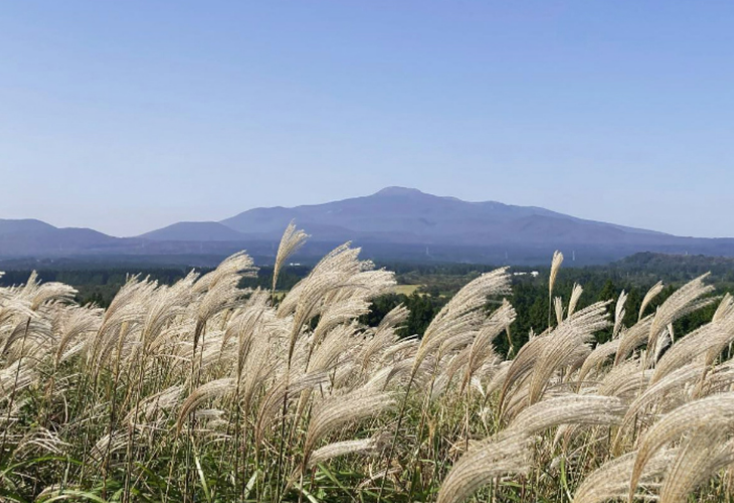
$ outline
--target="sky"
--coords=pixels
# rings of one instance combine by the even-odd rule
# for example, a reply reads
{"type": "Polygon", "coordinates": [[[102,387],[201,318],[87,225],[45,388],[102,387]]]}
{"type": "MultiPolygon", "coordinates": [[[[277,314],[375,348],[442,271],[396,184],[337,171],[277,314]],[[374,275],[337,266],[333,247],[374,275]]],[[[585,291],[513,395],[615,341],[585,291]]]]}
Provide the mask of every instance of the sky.
{"type": "Polygon", "coordinates": [[[135,235],[182,220],[221,220],[253,207],[308,204],[366,195],[395,184],[472,201],[495,200],[511,204],[540,206],[581,217],[684,235],[715,237],[734,235],[734,1],[588,2],[456,0],[130,1],[30,1],[2,2],[0,21],[0,218],[38,218],[58,226],[85,226],[118,236],[135,235]]]}

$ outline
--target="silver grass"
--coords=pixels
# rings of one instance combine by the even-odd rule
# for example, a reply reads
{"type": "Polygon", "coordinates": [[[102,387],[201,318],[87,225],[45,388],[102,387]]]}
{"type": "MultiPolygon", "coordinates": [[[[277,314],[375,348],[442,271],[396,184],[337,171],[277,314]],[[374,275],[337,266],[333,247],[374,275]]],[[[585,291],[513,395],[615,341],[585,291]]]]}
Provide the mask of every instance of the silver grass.
{"type": "Polygon", "coordinates": [[[569,317],[573,315],[576,310],[578,303],[583,292],[583,287],[575,282],[574,284],[569,302],[567,316],[569,317]]]}
{"type": "Polygon", "coordinates": [[[276,384],[271,388],[263,399],[258,410],[255,429],[256,433],[256,440],[258,444],[262,443],[265,436],[266,432],[276,419],[283,406],[284,400],[288,397],[298,396],[304,390],[327,384],[329,375],[325,372],[315,372],[302,375],[292,375],[284,374],[276,384]]]}
{"type": "Polygon", "coordinates": [[[551,376],[558,370],[578,361],[578,355],[583,356],[589,351],[588,346],[595,332],[602,329],[608,325],[606,307],[608,303],[604,302],[599,302],[575,314],[566,320],[548,336],[553,342],[545,344],[538,358],[531,377],[529,395],[530,403],[536,403],[541,397],[551,376]]]}
{"type": "Polygon", "coordinates": [[[57,455],[63,455],[65,449],[72,445],[65,442],[55,433],[43,427],[37,427],[30,432],[18,441],[18,448],[14,451],[13,455],[17,457],[25,452],[32,451],[57,455]]]}
{"type": "Polygon", "coordinates": [[[415,364],[416,369],[429,353],[437,348],[447,339],[455,335],[460,331],[478,327],[483,322],[483,316],[478,316],[476,311],[485,305],[488,297],[492,296],[507,295],[511,294],[510,283],[510,277],[506,268],[501,268],[480,276],[462,288],[437,314],[427,328],[422,339],[416,354],[415,364]]]}
{"type": "MultiPolygon", "coordinates": [[[[637,453],[635,451],[611,460],[607,462],[590,474],[586,476],[574,494],[573,503],[600,503],[613,500],[621,500],[627,498],[629,494],[630,478],[637,453]]],[[[645,486],[656,485],[669,466],[677,452],[674,448],[660,451],[648,463],[640,480],[640,485],[645,486]]],[[[647,493],[636,492],[636,496],[645,497],[647,493]]]]}
{"type": "Polygon", "coordinates": [[[557,276],[564,259],[563,255],[560,251],[556,250],[553,255],[549,277],[548,292],[548,301],[549,305],[548,320],[548,328],[551,324],[551,313],[554,287],[557,276]]]}
{"type": "Polygon", "coordinates": [[[68,349],[77,339],[82,337],[86,334],[94,333],[98,330],[102,319],[102,310],[93,308],[77,308],[71,310],[65,318],[59,339],[56,343],[54,358],[55,367],[69,356],[68,349]]]}
{"type": "Polygon", "coordinates": [[[218,398],[234,392],[236,388],[236,381],[232,378],[223,378],[208,382],[195,389],[186,399],[181,406],[176,425],[177,430],[180,431],[184,423],[192,412],[199,406],[206,401],[218,398]]]}
{"type": "Polygon", "coordinates": [[[681,405],[687,398],[683,396],[686,392],[686,385],[691,383],[701,378],[704,368],[701,364],[693,362],[668,374],[656,382],[649,385],[629,406],[618,432],[618,440],[625,431],[644,410],[654,405],[658,404],[658,410],[664,412],[681,405]],[[661,410],[660,405],[665,405],[661,410]]]}
{"type": "Polygon", "coordinates": [[[552,294],[557,276],[564,259],[563,255],[560,251],[556,250],[553,255],[550,272],[549,281],[549,296],[553,297],[552,294]]]}
{"type": "Polygon", "coordinates": [[[257,273],[257,269],[254,265],[253,259],[242,250],[230,256],[220,263],[216,269],[202,276],[194,283],[193,288],[195,294],[203,293],[213,288],[218,283],[223,280],[230,280],[234,277],[240,278],[245,277],[255,277],[257,273]]]}
{"type": "Polygon", "coordinates": [[[630,494],[631,499],[637,486],[643,469],[654,453],[667,444],[680,438],[684,433],[703,428],[711,428],[730,429],[734,423],[734,391],[711,396],[682,405],[665,415],[652,425],[639,442],[638,453],[631,479],[630,494]]]}
{"type": "Polygon", "coordinates": [[[658,361],[651,383],[654,383],[674,370],[687,364],[700,355],[706,355],[705,366],[711,365],[720,352],[732,342],[734,342],[734,313],[729,312],[726,316],[719,316],[713,321],[692,332],[672,346],[658,361]]]}
{"type": "Polygon", "coordinates": [[[179,385],[175,385],[162,390],[142,400],[137,411],[139,416],[137,421],[134,420],[135,409],[129,412],[124,421],[131,425],[144,422],[148,423],[154,420],[155,415],[172,409],[179,405],[184,386],[179,385]]]}
{"type": "MultiPolygon", "coordinates": [[[[691,281],[674,292],[658,309],[651,326],[648,341],[648,348],[655,348],[658,339],[667,326],[684,316],[700,309],[712,303],[716,299],[706,298],[702,298],[706,295],[714,291],[714,287],[710,285],[705,285],[704,280],[710,275],[707,273],[691,281]]],[[[648,353],[648,364],[651,363],[650,353],[648,353]]]]}
{"type": "Polygon", "coordinates": [[[616,304],[615,309],[615,318],[612,336],[615,340],[617,338],[623,325],[622,324],[626,313],[625,306],[628,296],[623,290],[620,295],[616,304]]]}
{"type": "Polygon", "coordinates": [[[350,454],[361,454],[359,455],[373,454],[379,452],[384,445],[384,436],[379,435],[366,439],[350,440],[332,443],[315,450],[310,454],[307,469],[330,460],[334,458],[350,454]]]}
{"type": "Polygon", "coordinates": [[[709,427],[705,426],[694,432],[679,451],[676,458],[665,477],[660,492],[659,503],[685,503],[690,493],[721,469],[731,465],[734,461],[734,442],[726,442],[726,432],[716,427],[709,427]]]}
{"type": "Polygon", "coordinates": [[[547,345],[552,344],[552,337],[549,335],[541,335],[531,339],[524,345],[520,349],[507,370],[504,374],[504,380],[499,399],[498,405],[501,411],[512,387],[519,387],[531,374],[536,367],[537,362],[547,345]]]}
{"type": "Polygon", "coordinates": [[[643,367],[641,362],[638,358],[637,360],[628,360],[612,369],[603,378],[598,387],[597,393],[606,396],[614,396],[622,399],[628,402],[635,399],[647,386],[652,375],[652,371],[643,367]]]}
{"type": "Polygon", "coordinates": [[[583,382],[586,377],[593,369],[597,369],[609,358],[616,354],[621,341],[616,339],[599,345],[590,353],[589,357],[585,359],[577,377],[580,384],[583,382]]]}
{"type": "Polygon", "coordinates": [[[646,309],[649,304],[661,293],[664,288],[664,284],[662,282],[658,282],[652,287],[648,291],[644,297],[641,305],[638,317],[638,321],[642,320],[646,309]]]}
{"type": "Polygon", "coordinates": [[[523,432],[529,435],[533,435],[555,426],[562,424],[602,425],[606,426],[618,423],[622,418],[626,409],[622,401],[615,397],[596,395],[583,395],[569,394],[545,400],[526,409],[519,413],[509,425],[508,430],[523,432]]]}
{"type": "Polygon", "coordinates": [[[621,363],[632,354],[634,350],[647,342],[649,337],[650,331],[653,321],[653,316],[650,315],[629,328],[622,331],[619,337],[620,341],[619,347],[615,359],[615,366],[621,363]]]}
{"type": "Polygon", "coordinates": [[[504,361],[499,364],[497,370],[491,377],[485,388],[485,395],[489,396],[491,394],[501,389],[501,388],[507,379],[507,374],[510,369],[512,362],[508,361],[504,361]]]}
{"type": "Polygon", "coordinates": [[[564,311],[562,299],[561,297],[555,297],[553,304],[556,316],[557,325],[562,324],[564,311]]]}
{"type": "Polygon", "coordinates": [[[335,396],[319,404],[313,411],[306,434],[304,446],[304,466],[308,465],[309,456],[319,441],[332,432],[345,425],[376,416],[395,405],[395,401],[392,394],[388,392],[377,392],[358,390],[347,395],[335,396]]]}
{"type": "Polygon", "coordinates": [[[368,367],[371,360],[381,354],[396,342],[397,338],[396,329],[407,320],[409,312],[405,306],[401,304],[386,314],[383,318],[378,326],[371,332],[371,336],[363,347],[360,356],[358,357],[365,371],[368,367]]]}
{"type": "Polygon", "coordinates": [[[303,230],[297,229],[293,220],[287,227],[281,239],[274,264],[273,273],[272,290],[276,291],[277,280],[281,269],[288,258],[302,247],[305,243],[309,236],[303,230]]]}
{"type": "Polygon", "coordinates": [[[563,424],[594,424],[609,425],[618,422],[624,411],[624,407],[620,400],[611,397],[569,395],[547,400],[532,406],[520,413],[507,429],[489,439],[476,443],[457,462],[450,471],[440,489],[437,503],[460,503],[469,497],[481,487],[489,483],[495,478],[509,473],[520,474],[529,470],[531,462],[530,446],[534,440],[534,435],[546,429],[563,424]]]}
{"type": "Polygon", "coordinates": [[[654,347],[647,349],[646,358],[649,365],[656,364],[674,341],[674,333],[673,324],[667,326],[660,335],[655,343],[654,347]]]}
{"type": "Polygon", "coordinates": [[[502,432],[495,437],[475,444],[456,462],[442,483],[438,494],[437,503],[462,503],[478,490],[496,478],[508,474],[523,474],[530,470],[532,456],[529,447],[531,440],[525,433],[511,432],[502,432]]]}
{"type": "Polygon", "coordinates": [[[315,343],[319,343],[325,334],[339,325],[346,324],[369,312],[370,306],[369,302],[362,298],[349,298],[344,301],[332,304],[325,308],[314,331],[313,337],[315,343]]]}
{"type": "Polygon", "coordinates": [[[128,442],[128,432],[124,430],[113,431],[113,434],[107,434],[101,437],[95,444],[90,451],[90,455],[97,464],[102,464],[105,459],[105,457],[112,453],[116,452],[125,448],[128,442]]]}

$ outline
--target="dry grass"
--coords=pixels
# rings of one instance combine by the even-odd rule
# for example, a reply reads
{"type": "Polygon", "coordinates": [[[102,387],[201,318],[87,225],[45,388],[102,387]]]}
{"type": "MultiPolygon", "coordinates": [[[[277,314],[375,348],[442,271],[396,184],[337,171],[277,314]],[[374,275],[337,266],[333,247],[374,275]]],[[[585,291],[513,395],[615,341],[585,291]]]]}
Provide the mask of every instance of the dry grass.
{"type": "MultiPolygon", "coordinates": [[[[650,315],[644,305],[634,326],[623,326],[626,296],[581,308],[582,287],[577,285],[567,305],[547,289],[556,313],[549,312],[549,325],[507,361],[496,354],[493,343],[515,320],[508,272],[503,268],[480,276],[465,287],[438,313],[422,339],[399,339],[396,332],[409,315],[402,306],[390,312],[377,328],[358,324],[374,297],[401,288],[415,290],[417,285],[396,286],[393,274],[359,259],[359,250],[344,244],[329,254],[290,292],[239,290],[239,279],[255,271],[246,254],[235,254],[206,276],[191,275],[170,287],[132,276],[107,310],[73,304],[73,289],[57,283],[39,284],[35,276],[25,285],[0,290],[0,498],[4,501],[360,501],[433,501],[457,503],[476,497],[480,501],[558,501],[597,502],[611,500],[730,501],[734,456],[734,363],[728,359],[734,336],[734,301],[725,296],[711,323],[690,334],[674,334],[670,325],[682,316],[715,301],[703,276],[683,287],[650,315]],[[613,340],[596,345],[595,333],[612,326],[613,340]],[[494,311],[484,310],[490,297],[494,311]]],[[[278,253],[278,270],[306,236],[290,225],[278,253]]],[[[562,255],[553,258],[553,280],[560,272],[562,255]]],[[[651,300],[662,288],[656,285],[646,297],[651,300]]]]}

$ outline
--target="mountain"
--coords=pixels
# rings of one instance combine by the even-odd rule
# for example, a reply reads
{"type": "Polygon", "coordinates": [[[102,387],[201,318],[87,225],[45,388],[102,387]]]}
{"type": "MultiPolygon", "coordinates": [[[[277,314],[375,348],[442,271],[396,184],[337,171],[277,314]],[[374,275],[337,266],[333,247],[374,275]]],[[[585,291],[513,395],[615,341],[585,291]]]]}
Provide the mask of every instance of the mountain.
{"type": "Polygon", "coordinates": [[[219,222],[179,222],[134,238],[114,238],[89,229],[61,229],[37,220],[0,220],[0,258],[95,256],[148,258],[160,264],[169,256],[171,260],[209,263],[244,248],[260,262],[272,262],[282,232],[292,220],[312,236],[297,260],[313,261],[337,245],[349,240],[362,247],[366,256],[384,261],[419,261],[506,264],[545,264],[555,249],[561,249],[575,265],[610,262],[640,252],[734,256],[734,239],[712,239],[680,237],[653,231],[582,219],[538,207],[510,205],[494,201],[470,202],[428,194],[411,188],[389,187],[371,195],[320,204],[291,207],[254,208],[219,222]]]}
{"type": "Polygon", "coordinates": [[[140,239],[155,241],[243,241],[245,236],[229,227],[217,222],[179,222],[160,229],[149,232],[140,236],[140,239]]]}
{"type": "Polygon", "coordinates": [[[486,202],[467,202],[455,198],[430,195],[415,189],[390,187],[369,196],[316,205],[299,206],[292,208],[259,208],[243,212],[220,223],[245,235],[252,234],[277,238],[288,223],[293,219],[317,240],[338,240],[356,239],[367,242],[483,246],[505,243],[531,244],[536,243],[597,243],[605,241],[633,240],[642,237],[663,237],[661,233],[580,219],[537,207],[514,206],[492,201],[486,202]]]}
{"type": "Polygon", "coordinates": [[[494,201],[480,202],[466,202],[453,197],[440,197],[409,188],[389,187],[372,195],[322,204],[293,207],[255,208],[220,222],[243,235],[257,236],[261,239],[276,240],[291,219],[312,235],[312,241],[334,243],[352,240],[380,259],[389,256],[394,259],[508,263],[543,263],[555,249],[562,249],[580,264],[605,262],[643,251],[671,253],[699,253],[721,255],[734,255],[734,239],[719,239],[682,238],[659,232],[582,219],[538,207],[510,205],[494,201]]]}
{"type": "Polygon", "coordinates": [[[124,241],[87,228],[58,228],[44,222],[32,219],[12,220],[0,219],[0,257],[36,256],[65,255],[93,252],[100,252],[115,246],[124,241]]]}

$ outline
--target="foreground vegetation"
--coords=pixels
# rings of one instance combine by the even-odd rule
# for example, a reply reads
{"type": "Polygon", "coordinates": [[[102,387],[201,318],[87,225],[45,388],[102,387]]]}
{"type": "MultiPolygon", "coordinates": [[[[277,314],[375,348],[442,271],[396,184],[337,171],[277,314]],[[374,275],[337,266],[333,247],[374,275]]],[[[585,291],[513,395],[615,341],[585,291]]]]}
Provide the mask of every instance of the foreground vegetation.
{"type": "Polygon", "coordinates": [[[24,286],[0,288],[0,498],[9,501],[350,501],[371,502],[554,501],[597,502],[613,499],[730,501],[734,452],[734,365],[730,359],[734,332],[734,302],[730,295],[718,296],[702,276],[673,291],[657,283],[634,304],[625,292],[613,299],[585,304],[581,285],[555,298],[562,255],[556,255],[544,286],[544,304],[533,303],[535,330],[516,336],[520,305],[513,307],[512,278],[505,268],[480,274],[451,297],[414,295],[418,299],[441,299],[420,338],[402,336],[411,312],[404,306],[375,305],[389,298],[396,284],[394,274],[359,259],[357,250],[346,245],[335,249],[281,297],[274,292],[286,258],[304,242],[305,235],[291,227],[285,233],[268,286],[242,288],[244,278],[257,281],[252,261],[244,254],[236,254],[205,275],[191,273],[170,285],[139,277],[130,277],[105,309],[74,303],[75,289],[57,282],[39,283],[33,275],[24,286]],[[702,312],[711,315],[707,322],[690,320],[702,312]]]}

